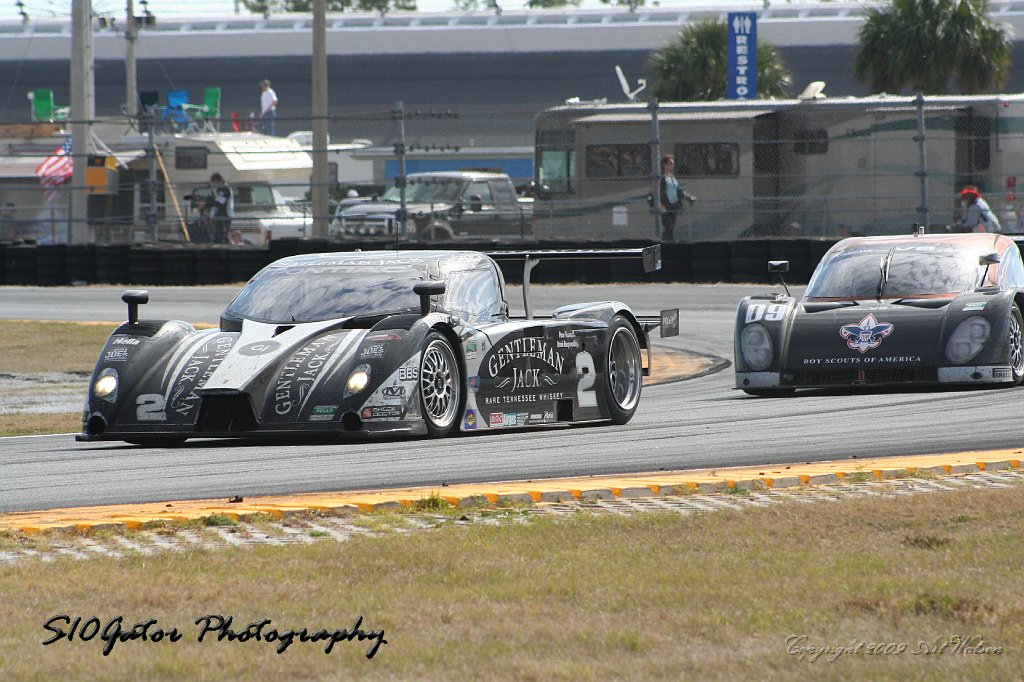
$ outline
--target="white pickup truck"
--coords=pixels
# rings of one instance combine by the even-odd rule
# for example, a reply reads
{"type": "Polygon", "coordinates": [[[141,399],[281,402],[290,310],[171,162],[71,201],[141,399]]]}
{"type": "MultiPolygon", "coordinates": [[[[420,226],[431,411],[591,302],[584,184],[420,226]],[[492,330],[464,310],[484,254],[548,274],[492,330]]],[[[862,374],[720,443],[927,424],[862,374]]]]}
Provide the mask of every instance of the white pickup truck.
{"type": "MultiPolygon", "coordinates": [[[[245,244],[264,245],[272,239],[306,237],[312,230],[312,216],[291,206],[277,188],[267,183],[245,183],[230,186],[232,191],[232,219],[228,235],[229,241],[234,244],[245,244]]],[[[196,187],[186,198],[189,208],[188,217],[191,231],[203,217],[203,211],[212,198],[213,190],[210,185],[196,187]]]]}

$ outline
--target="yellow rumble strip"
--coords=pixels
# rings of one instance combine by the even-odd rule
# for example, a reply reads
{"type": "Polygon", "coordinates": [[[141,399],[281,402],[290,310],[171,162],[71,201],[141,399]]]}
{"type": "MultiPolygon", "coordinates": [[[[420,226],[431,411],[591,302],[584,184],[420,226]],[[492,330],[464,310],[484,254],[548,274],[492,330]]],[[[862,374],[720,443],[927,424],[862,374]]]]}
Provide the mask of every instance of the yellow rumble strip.
{"type": "Polygon", "coordinates": [[[84,530],[117,527],[136,529],[147,523],[187,521],[220,515],[243,521],[254,515],[267,515],[278,518],[297,513],[354,513],[413,507],[425,500],[440,498],[457,508],[508,503],[527,504],[566,501],[645,497],[742,489],[768,489],[834,483],[892,479],[910,476],[964,474],[1021,468],[1024,450],[1016,449],[868,459],[856,459],[803,464],[643,473],[621,476],[601,476],[383,490],[256,497],[233,502],[226,500],[201,500],[74,508],[0,514],[0,530],[16,530],[29,533],[57,529],[84,530]]]}

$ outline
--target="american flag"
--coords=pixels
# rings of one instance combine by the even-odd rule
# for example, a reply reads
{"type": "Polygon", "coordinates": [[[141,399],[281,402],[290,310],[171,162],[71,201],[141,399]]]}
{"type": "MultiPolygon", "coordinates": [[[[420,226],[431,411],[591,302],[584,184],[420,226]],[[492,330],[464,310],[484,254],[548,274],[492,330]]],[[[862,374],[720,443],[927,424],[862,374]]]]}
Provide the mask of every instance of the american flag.
{"type": "Polygon", "coordinates": [[[58,188],[72,178],[73,172],[72,139],[69,135],[61,147],[57,149],[38,166],[35,173],[40,180],[47,201],[51,202],[56,199],[59,194],[58,188]]]}

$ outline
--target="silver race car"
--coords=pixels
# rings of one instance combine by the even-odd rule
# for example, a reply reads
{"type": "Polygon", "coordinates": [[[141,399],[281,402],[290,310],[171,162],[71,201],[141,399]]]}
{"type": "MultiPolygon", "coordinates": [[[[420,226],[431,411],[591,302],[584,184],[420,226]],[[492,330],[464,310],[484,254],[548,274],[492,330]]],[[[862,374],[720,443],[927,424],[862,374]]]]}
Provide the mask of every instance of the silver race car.
{"type": "Polygon", "coordinates": [[[559,307],[550,318],[535,318],[530,311],[529,284],[531,268],[546,259],[643,258],[646,272],[660,267],[660,246],[632,250],[507,252],[491,254],[449,251],[387,251],[314,254],[282,258],[257,273],[225,309],[218,329],[198,330],[185,321],[139,320],[138,306],[148,302],[148,292],[130,289],[121,296],[128,305],[128,321],[116,329],[104,346],[92,377],[78,441],[119,440],[140,444],[172,444],[193,437],[242,437],[303,432],[357,435],[424,434],[441,437],[452,432],[601,420],[623,425],[633,417],[650,364],[649,330],[662,325],[662,336],[678,333],[678,311],[664,311],[659,318],[639,318],[624,304],[612,300],[559,307]],[[526,316],[511,318],[502,275],[494,259],[522,260],[526,316]]]}

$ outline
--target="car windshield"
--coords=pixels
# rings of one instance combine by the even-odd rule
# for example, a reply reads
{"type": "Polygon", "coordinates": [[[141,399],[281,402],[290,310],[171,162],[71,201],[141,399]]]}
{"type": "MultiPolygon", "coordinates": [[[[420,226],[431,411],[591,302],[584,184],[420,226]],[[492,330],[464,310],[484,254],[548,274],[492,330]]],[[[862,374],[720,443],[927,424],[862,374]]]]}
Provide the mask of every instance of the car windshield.
{"type": "Polygon", "coordinates": [[[977,253],[949,244],[894,245],[889,242],[861,246],[840,251],[826,257],[814,272],[806,292],[806,298],[892,298],[969,291],[978,287],[981,276],[977,253]]]}
{"type": "MultiPolygon", "coordinates": [[[[455,203],[460,197],[460,191],[463,183],[459,180],[453,179],[426,178],[420,179],[413,178],[408,181],[406,189],[406,203],[455,203]]],[[[396,187],[389,187],[383,195],[382,200],[396,203],[400,202],[400,189],[396,187]]]]}
{"type": "Polygon", "coordinates": [[[378,314],[406,310],[419,310],[419,298],[413,291],[414,284],[424,279],[419,271],[409,267],[372,268],[364,266],[336,266],[327,268],[295,267],[272,268],[263,272],[249,283],[227,307],[225,314],[231,317],[269,323],[290,324],[378,314]]]}

